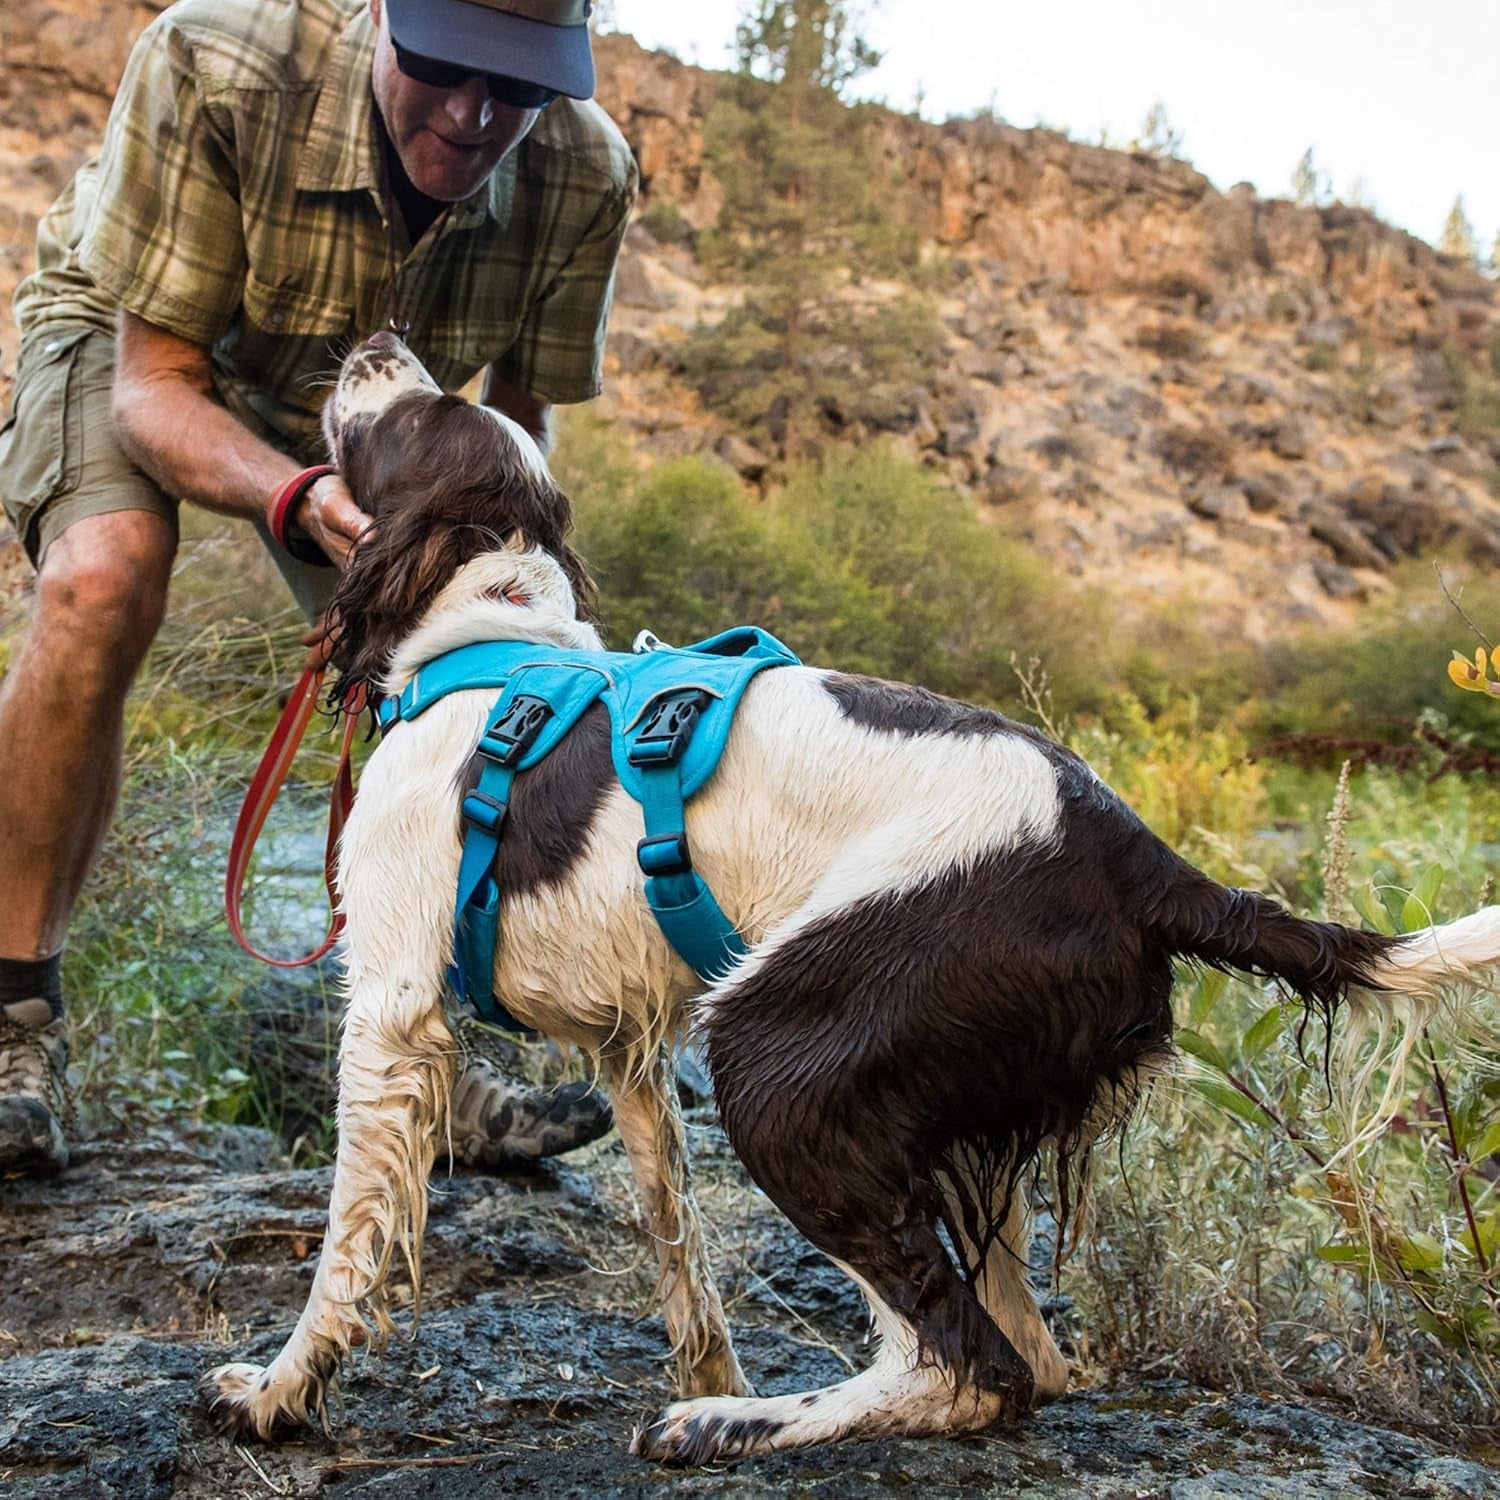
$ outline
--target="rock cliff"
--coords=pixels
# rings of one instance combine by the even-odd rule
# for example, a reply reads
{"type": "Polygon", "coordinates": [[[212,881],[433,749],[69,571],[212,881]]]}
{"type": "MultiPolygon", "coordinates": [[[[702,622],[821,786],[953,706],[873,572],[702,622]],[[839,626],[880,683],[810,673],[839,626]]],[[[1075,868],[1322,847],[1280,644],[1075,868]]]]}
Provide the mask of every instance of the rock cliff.
{"type": "MultiPolygon", "coordinates": [[[[1299,620],[1332,620],[1381,589],[1399,559],[1445,548],[1488,564],[1500,559],[1500,438],[1472,397],[1500,331],[1494,285],[1361,210],[1264,200],[1244,185],[1222,193],[1184,162],[1080,144],[1050,130],[1021,130],[984,118],[933,125],[889,112],[881,117],[878,150],[905,185],[900,203],[934,258],[948,348],[929,379],[871,422],[970,495],[983,514],[1033,542],[1070,573],[1139,602],[1186,595],[1257,637],[1299,620]]],[[[28,266],[36,218],[96,142],[129,42],[160,1],[11,0],[0,23],[0,297],[28,266]]],[[[693,257],[690,234],[664,245],[637,223],[620,270],[605,408],[647,457],[714,450],[752,482],[764,482],[766,457],[701,409],[676,373],[686,329],[717,316],[735,289],[710,283],[693,257]]],[[[703,162],[702,131],[717,76],[610,35],[598,39],[600,99],[626,132],[642,166],[643,206],[671,204],[691,231],[715,218],[720,189],[703,162]]],[[[0,388],[11,370],[16,334],[0,310],[0,388]]]]}

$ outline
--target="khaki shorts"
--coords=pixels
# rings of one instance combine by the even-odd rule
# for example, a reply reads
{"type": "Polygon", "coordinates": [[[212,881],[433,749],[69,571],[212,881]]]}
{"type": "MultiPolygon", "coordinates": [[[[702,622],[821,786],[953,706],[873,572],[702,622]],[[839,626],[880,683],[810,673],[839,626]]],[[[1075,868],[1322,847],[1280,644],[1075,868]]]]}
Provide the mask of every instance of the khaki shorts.
{"type": "MultiPolygon", "coordinates": [[[[112,414],[115,341],[112,335],[84,325],[49,325],[21,344],[11,415],[0,430],[0,501],[34,566],[40,569],[50,544],[74,523],[96,515],[139,509],[162,516],[176,531],[178,504],[130,461],[117,442],[112,414]]],[[[256,527],[307,618],[314,619],[325,609],[338,573],[334,569],[312,567],[288,556],[257,521],[256,527]]]]}

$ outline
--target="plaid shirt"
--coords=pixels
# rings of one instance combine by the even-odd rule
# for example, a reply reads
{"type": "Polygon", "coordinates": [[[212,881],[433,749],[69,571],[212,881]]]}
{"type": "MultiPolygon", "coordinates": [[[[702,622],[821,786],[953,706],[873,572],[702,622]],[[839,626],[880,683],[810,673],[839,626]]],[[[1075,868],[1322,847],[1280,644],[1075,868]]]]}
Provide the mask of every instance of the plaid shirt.
{"type": "Polygon", "coordinates": [[[388,189],[370,80],[375,38],[366,0],[181,0],[148,26],[130,56],[99,157],[82,168],[38,228],[38,269],[15,294],[16,319],[28,341],[44,324],[82,322],[111,331],[119,307],[211,350],[217,390],[232,412],[281,447],[309,458],[321,452],[317,417],[340,354],[352,341],[385,326],[398,308],[410,324],[409,343],[444,389],[458,389],[486,366],[540,400],[579,402],[597,394],[615,261],[636,190],[637,170],[623,137],[596,104],[558,98],[476,194],[456,205],[412,247],[388,189]]]}

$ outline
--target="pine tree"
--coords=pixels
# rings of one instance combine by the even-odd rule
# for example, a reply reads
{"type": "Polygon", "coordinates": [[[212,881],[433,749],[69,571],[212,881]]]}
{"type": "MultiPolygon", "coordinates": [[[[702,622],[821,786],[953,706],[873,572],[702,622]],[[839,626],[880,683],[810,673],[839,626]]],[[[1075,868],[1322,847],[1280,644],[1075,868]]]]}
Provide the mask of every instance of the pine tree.
{"type": "Polygon", "coordinates": [[[1461,193],[1455,200],[1445,222],[1438,248],[1444,254],[1472,263],[1477,262],[1478,250],[1476,234],[1464,208],[1463,198],[1461,193]]]}
{"type": "Polygon", "coordinates": [[[1171,124],[1164,104],[1158,101],[1151,106],[1142,124],[1140,134],[1132,144],[1135,149],[1151,155],[1163,157],[1175,157],[1181,155],[1183,147],[1183,134],[1171,124]]]}
{"type": "Polygon", "coordinates": [[[879,163],[870,109],[844,103],[843,91],[879,59],[860,35],[848,0],[753,0],[737,31],[738,74],[716,101],[705,124],[706,158],[724,194],[720,217],[699,243],[709,269],[744,285],[743,300],[714,327],[697,329],[684,350],[685,371],[707,403],[768,438],[783,455],[807,449],[825,421],[838,426],[861,418],[882,390],[920,378],[922,358],[936,340],[936,320],[918,297],[876,295],[870,277],[903,275],[916,264],[917,244],[892,202],[899,185],[879,163]]]}
{"type": "Polygon", "coordinates": [[[1309,146],[1300,159],[1292,175],[1291,183],[1295,202],[1303,206],[1314,206],[1322,196],[1322,179],[1314,157],[1313,147],[1309,146]]]}

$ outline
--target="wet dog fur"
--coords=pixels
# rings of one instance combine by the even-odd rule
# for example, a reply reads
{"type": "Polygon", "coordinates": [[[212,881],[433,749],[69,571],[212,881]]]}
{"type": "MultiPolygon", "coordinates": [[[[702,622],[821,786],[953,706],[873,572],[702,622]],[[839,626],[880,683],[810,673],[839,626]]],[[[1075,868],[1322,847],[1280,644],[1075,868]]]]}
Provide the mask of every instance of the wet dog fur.
{"type": "MultiPolygon", "coordinates": [[[[1406,995],[1430,1006],[1440,984],[1491,965],[1500,953],[1500,909],[1401,940],[1297,918],[1260,893],[1222,888],[1165,847],[1077,756],[1003,716],[909,687],[809,667],[762,672],[748,690],[718,772],[687,809],[693,860],[750,946],[733,973],[706,988],[671,950],[646,907],[634,855],[641,810],[614,779],[606,712],[596,705],[550,757],[517,780],[499,860],[504,938],[494,986],[515,1017],[593,1056],[611,1100],[659,1258],[661,1299],[682,1396],[635,1433],[635,1453],[694,1465],[838,1438],[974,1431],[1064,1394],[1068,1371],[1029,1290],[1026,1170],[1048,1149],[1067,1205],[1076,1199],[1093,1141],[1128,1113],[1147,1079],[1170,1060],[1172,964],[1179,958],[1279,977],[1328,1017],[1349,996],[1406,995]],[[882,1341],[873,1365],[840,1385],[768,1399],[753,1396],[733,1351],[690,1185],[668,1052],[689,1024],[702,1036],[727,1137],[761,1189],[864,1290],[882,1341]]],[[[392,1332],[385,1287],[398,1246],[419,1286],[427,1175],[443,1132],[455,1051],[441,1003],[460,850],[458,804],[493,691],[458,692],[391,733],[369,762],[341,850],[348,1002],[340,1056],[339,1143],[328,1230],[307,1309],[271,1366],[225,1365],[205,1378],[213,1409],[235,1433],[274,1437],[318,1413],[352,1350],[392,1332]]],[[[443,395],[393,337],[379,335],[347,359],[325,419],[333,455],[377,525],[339,587],[341,689],[399,690],[424,659],[475,639],[521,639],[598,648],[587,575],[566,542],[569,508],[530,437],[503,416],[443,395]]]]}

